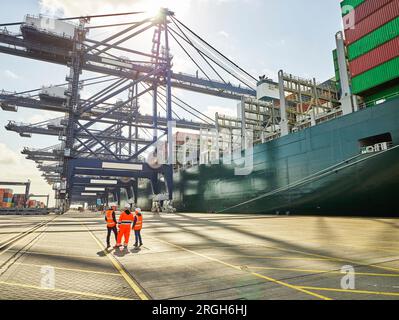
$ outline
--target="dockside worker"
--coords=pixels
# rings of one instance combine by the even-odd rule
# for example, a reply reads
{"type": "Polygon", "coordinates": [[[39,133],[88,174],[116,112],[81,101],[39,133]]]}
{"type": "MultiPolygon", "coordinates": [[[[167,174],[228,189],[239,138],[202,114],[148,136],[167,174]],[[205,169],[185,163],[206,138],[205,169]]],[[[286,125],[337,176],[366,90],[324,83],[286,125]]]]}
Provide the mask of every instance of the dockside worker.
{"type": "Polygon", "coordinates": [[[132,224],[134,220],[134,216],[133,215],[128,207],[125,207],[125,209],[121,214],[118,221],[119,230],[117,239],[117,243],[116,248],[120,248],[122,245],[122,238],[124,238],[124,245],[125,249],[127,249],[129,241],[132,224]]]}
{"type": "Polygon", "coordinates": [[[107,226],[107,239],[106,237],[107,245],[107,249],[111,247],[110,242],[111,233],[113,232],[115,237],[115,243],[117,240],[117,223],[115,214],[115,210],[111,207],[107,210],[106,211],[105,215],[105,219],[107,226]]]}
{"type": "Polygon", "coordinates": [[[135,247],[138,247],[138,243],[141,247],[143,245],[141,236],[141,232],[143,224],[143,216],[140,208],[137,208],[135,211],[135,215],[133,225],[133,229],[135,233],[135,247]]]}

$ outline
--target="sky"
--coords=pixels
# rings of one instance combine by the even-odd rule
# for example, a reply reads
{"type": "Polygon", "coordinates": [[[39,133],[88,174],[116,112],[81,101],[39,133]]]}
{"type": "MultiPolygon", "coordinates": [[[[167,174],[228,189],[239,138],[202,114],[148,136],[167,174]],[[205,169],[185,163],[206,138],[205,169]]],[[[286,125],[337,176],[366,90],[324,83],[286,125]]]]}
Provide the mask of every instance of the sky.
{"type": "MultiPolygon", "coordinates": [[[[160,7],[166,7],[175,12],[176,17],[255,77],[266,75],[275,80],[280,69],[298,76],[317,79],[322,82],[334,76],[332,52],[335,46],[334,34],[343,28],[340,11],[340,0],[155,0],[20,0],[3,2],[0,14],[0,23],[22,21],[26,14],[45,14],[59,17],[132,11],[136,10],[154,12],[160,7]]],[[[25,181],[29,178],[32,182],[31,191],[36,194],[53,194],[50,186],[45,183],[34,163],[26,159],[20,153],[23,147],[42,148],[59,143],[56,137],[34,136],[30,139],[21,137],[16,133],[6,131],[4,127],[10,120],[27,123],[34,123],[61,116],[56,113],[35,111],[21,108],[15,113],[0,111],[0,180],[25,181]]],[[[66,67],[0,54],[0,90],[19,92],[53,84],[64,83],[67,72],[66,67]]],[[[214,119],[214,112],[235,115],[237,102],[224,99],[205,97],[201,95],[177,91],[176,94],[214,119]]],[[[195,68],[188,63],[183,54],[176,52],[174,60],[174,72],[194,73],[195,68]]],[[[150,110],[148,97],[142,102],[143,114],[150,110]]],[[[95,89],[89,88],[81,95],[89,96],[95,89]]],[[[96,34],[99,38],[107,36],[105,31],[96,34]]],[[[14,192],[23,192],[17,186],[14,192]]]]}

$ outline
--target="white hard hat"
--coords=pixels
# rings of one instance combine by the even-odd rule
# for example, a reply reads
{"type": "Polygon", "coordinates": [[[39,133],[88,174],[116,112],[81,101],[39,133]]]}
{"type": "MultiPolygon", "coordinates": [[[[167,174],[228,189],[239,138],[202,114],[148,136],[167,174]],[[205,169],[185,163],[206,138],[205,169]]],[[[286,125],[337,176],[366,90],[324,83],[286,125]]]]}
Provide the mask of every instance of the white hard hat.
{"type": "Polygon", "coordinates": [[[136,212],[141,212],[141,209],[140,208],[136,208],[135,211],[136,212]]]}

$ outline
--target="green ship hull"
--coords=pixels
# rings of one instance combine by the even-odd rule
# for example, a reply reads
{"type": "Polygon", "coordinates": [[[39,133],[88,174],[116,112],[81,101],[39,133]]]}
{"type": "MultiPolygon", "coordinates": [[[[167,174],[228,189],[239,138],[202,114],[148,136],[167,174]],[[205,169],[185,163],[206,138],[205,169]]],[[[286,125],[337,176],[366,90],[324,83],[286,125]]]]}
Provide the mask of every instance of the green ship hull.
{"type": "MultiPolygon", "coordinates": [[[[174,174],[173,206],[180,212],[211,212],[279,214],[399,216],[399,201],[396,197],[399,190],[399,146],[399,106],[399,98],[312,127],[266,143],[253,146],[253,171],[247,176],[236,176],[233,165],[200,165],[174,174]],[[382,142],[390,142],[389,149],[381,151],[362,153],[362,146],[372,146],[382,142]]],[[[151,185],[139,187],[138,205],[147,210],[151,209],[151,185]]]]}

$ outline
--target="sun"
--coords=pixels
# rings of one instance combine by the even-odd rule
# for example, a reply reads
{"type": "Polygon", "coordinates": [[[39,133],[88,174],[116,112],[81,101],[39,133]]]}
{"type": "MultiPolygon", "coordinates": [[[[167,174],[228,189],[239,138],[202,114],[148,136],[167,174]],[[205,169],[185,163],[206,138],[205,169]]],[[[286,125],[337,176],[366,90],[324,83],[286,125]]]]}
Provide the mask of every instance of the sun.
{"type": "Polygon", "coordinates": [[[143,2],[143,11],[144,11],[150,16],[154,16],[158,15],[162,7],[163,8],[167,8],[179,15],[180,17],[184,15],[188,12],[190,5],[191,0],[147,0],[143,2]]]}

